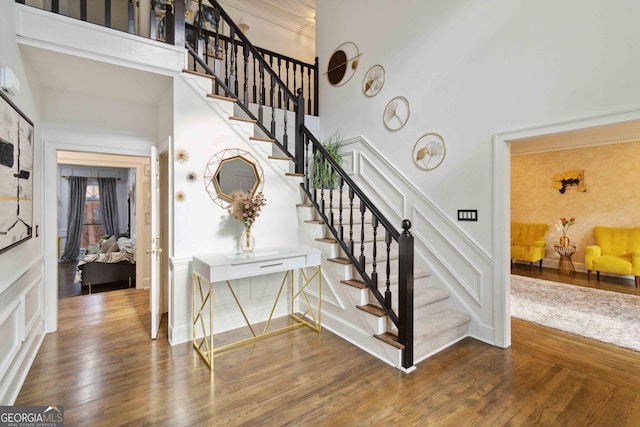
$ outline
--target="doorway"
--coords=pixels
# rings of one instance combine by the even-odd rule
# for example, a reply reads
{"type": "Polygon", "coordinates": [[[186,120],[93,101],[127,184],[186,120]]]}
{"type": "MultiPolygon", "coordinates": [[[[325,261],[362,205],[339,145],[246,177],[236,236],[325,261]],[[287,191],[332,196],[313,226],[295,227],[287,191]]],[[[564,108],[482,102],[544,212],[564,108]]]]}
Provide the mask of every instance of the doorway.
{"type": "Polygon", "coordinates": [[[633,138],[640,141],[640,110],[588,118],[496,134],[493,141],[494,171],[493,199],[495,212],[493,225],[495,232],[494,259],[497,265],[494,270],[495,296],[496,341],[503,339],[507,347],[511,344],[510,305],[510,262],[509,235],[511,190],[510,185],[511,154],[516,148],[521,149],[528,144],[548,144],[547,148],[558,149],[621,142],[626,138],[633,138]],[[585,133],[591,136],[586,138],[585,133]]]}

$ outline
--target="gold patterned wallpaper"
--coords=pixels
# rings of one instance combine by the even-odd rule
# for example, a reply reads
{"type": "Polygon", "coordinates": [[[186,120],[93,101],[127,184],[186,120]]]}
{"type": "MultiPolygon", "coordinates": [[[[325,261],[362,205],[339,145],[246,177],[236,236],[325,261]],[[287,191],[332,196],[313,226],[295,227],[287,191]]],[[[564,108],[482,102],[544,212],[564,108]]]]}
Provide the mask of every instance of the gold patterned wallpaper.
{"type": "Polygon", "coordinates": [[[584,247],[593,244],[593,227],[597,225],[620,227],[640,227],[640,142],[634,142],[529,154],[511,156],[511,220],[519,222],[539,222],[549,224],[545,260],[555,260],[559,258],[552,246],[559,241],[561,234],[555,227],[560,217],[576,217],[576,223],[569,228],[567,235],[578,247],[572,259],[577,271],[584,271],[584,247]],[[567,171],[583,169],[586,192],[578,192],[578,186],[568,186],[564,194],[552,187],[554,175],[567,171]]]}

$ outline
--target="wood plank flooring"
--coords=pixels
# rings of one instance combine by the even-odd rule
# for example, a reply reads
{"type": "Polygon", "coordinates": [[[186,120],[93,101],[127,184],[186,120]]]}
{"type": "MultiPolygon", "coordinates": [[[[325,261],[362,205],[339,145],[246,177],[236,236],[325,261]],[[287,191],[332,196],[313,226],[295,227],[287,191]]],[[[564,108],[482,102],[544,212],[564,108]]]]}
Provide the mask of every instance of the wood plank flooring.
{"type": "Polygon", "coordinates": [[[640,353],[597,342],[513,319],[513,346],[501,349],[467,338],[418,365],[414,373],[405,375],[325,330],[320,335],[304,327],[217,355],[213,376],[189,343],[170,347],[164,320],[158,340],[149,340],[149,290],[128,289],[64,299],[59,302],[59,331],[46,337],[15,404],[20,405],[64,405],[66,426],[124,425],[183,426],[358,426],[362,425],[479,426],[528,425],[551,426],[640,426],[640,353]]]}

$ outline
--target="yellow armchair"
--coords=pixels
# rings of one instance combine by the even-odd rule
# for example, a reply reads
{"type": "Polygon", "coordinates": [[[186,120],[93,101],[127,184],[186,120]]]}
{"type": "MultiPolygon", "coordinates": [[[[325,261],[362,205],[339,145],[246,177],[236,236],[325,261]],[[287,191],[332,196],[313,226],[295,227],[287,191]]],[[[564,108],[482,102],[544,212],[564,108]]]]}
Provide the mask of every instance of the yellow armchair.
{"type": "Polygon", "coordinates": [[[589,280],[592,271],[596,271],[598,281],[600,277],[600,272],[606,272],[624,275],[631,275],[635,276],[635,286],[640,287],[640,228],[616,228],[601,226],[596,226],[594,229],[594,239],[596,244],[585,247],[585,264],[588,274],[589,280]]]}
{"type": "Polygon", "coordinates": [[[511,222],[511,263],[514,260],[529,261],[531,271],[533,262],[539,261],[540,269],[542,266],[542,261],[545,255],[546,245],[546,235],[548,231],[548,225],[541,223],[525,223],[511,222]]]}

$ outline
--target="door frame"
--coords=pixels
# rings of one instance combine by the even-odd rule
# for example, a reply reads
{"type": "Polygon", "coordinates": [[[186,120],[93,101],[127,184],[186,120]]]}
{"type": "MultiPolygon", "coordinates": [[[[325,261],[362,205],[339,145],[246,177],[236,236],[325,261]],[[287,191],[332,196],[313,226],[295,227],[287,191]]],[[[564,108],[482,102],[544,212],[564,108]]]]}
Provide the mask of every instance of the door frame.
{"type": "Polygon", "coordinates": [[[493,224],[493,251],[494,267],[493,271],[494,295],[493,303],[494,323],[494,339],[497,345],[505,348],[511,345],[510,275],[510,239],[509,232],[511,201],[510,192],[511,144],[523,140],[542,136],[575,131],[587,128],[611,125],[627,122],[640,120],[640,109],[606,114],[521,129],[496,133],[493,138],[493,209],[494,213],[493,224]]]}
{"type": "MultiPolygon", "coordinates": [[[[81,153],[85,156],[99,154],[106,155],[129,156],[141,158],[141,163],[145,159],[149,163],[149,146],[143,150],[126,148],[71,144],[57,141],[51,141],[44,139],[43,143],[44,149],[42,183],[42,211],[52,213],[48,215],[43,215],[43,243],[42,252],[44,256],[43,270],[44,286],[42,305],[44,313],[44,329],[45,333],[55,332],[58,327],[58,289],[57,270],[58,266],[57,247],[58,215],[57,203],[58,197],[58,151],[81,153]]],[[[144,207],[142,201],[136,204],[136,220],[144,222],[144,207]],[[141,211],[137,210],[139,204],[141,211]]],[[[144,168],[136,173],[136,186],[140,189],[144,188],[141,181],[144,174],[144,168]]],[[[136,279],[138,283],[144,273],[144,269],[136,268],[136,279]]],[[[144,252],[143,245],[136,244],[137,260],[144,259],[144,256],[138,257],[138,251],[144,252]]],[[[119,164],[120,167],[137,167],[133,166],[119,164]]],[[[137,229],[140,224],[136,224],[137,229]]]]}

